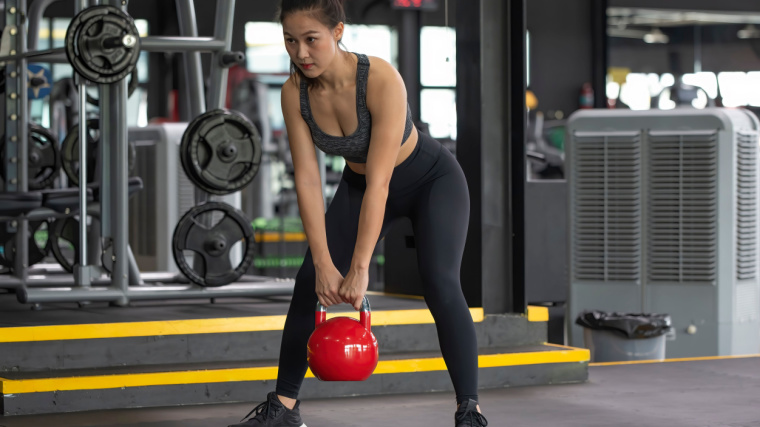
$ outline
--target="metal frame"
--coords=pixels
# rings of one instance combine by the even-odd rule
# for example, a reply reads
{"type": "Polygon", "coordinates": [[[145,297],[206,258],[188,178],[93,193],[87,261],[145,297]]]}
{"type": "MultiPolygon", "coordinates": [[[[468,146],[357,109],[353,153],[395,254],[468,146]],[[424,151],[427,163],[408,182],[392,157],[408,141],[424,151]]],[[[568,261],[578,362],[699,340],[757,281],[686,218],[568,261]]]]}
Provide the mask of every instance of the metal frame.
{"type": "MultiPolygon", "coordinates": [[[[81,186],[79,211],[100,218],[100,243],[113,249],[113,267],[111,277],[104,276],[100,267],[88,266],[88,233],[85,220],[80,221],[80,265],[76,267],[73,278],[65,275],[31,276],[27,267],[28,241],[25,233],[17,233],[16,277],[0,277],[0,287],[16,289],[18,300],[23,303],[78,302],[106,301],[121,307],[137,300],[280,296],[292,294],[294,283],[290,280],[246,276],[238,283],[218,288],[205,288],[188,283],[186,279],[173,274],[141,275],[128,244],[128,217],[127,122],[126,118],[127,82],[123,79],[120,83],[99,86],[101,105],[101,164],[111,166],[100,170],[101,204],[87,204],[86,186],[81,186]]],[[[235,0],[217,0],[214,38],[198,37],[197,24],[193,0],[176,0],[181,37],[146,37],[141,40],[142,50],[154,52],[183,52],[187,78],[187,96],[192,117],[206,112],[206,100],[204,96],[200,52],[212,52],[211,82],[207,96],[211,108],[224,108],[228,70],[221,64],[221,58],[231,47],[235,0]]],[[[60,49],[26,52],[26,38],[14,36],[15,52],[0,59],[6,61],[6,136],[6,159],[11,159],[6,175],[6,191],[27,191],[27,146],[17,141],[25,141],[27,130],[26,59],[33,56],[40,61],[59,62],[64,52],[60,49]]],[[[45,9],[57,0],[36,0],[30,10],[29,45],[36,50],[39,24],[45,9]]],[[[25,34],[21,17],[26,15],[25,0],[8,0],[6,4],[6,22],[18,25],[17,35],[25,34]]],[[[21,218],[7,218],[7,226],[24,230],[29,219],[67,216],[48,209],[38,209],[21,218]]],[[[80,118],[86,117],[85,81],[79,81],[80,118]]],[[[104,3],[126,10],[126,2],[119,0],[105,0],[104,3]]],[[[205,202],[210,196],[206,193],[196,189],[196,203],[205,202]]],[[[76,13],[90,6],[88,0],[76,0],[76,13]]],[[[80,120],[80,141],[86,141],[86,120],[80,120]]],[[[86,183],[86,163],[80,164],[80,182],[86,183]]],[[[80,144],[80,158],[86,158],[87,144],[80,144]]],[[[239,194],[227,197],[239,199],[239,194]]]]}
{"type": "MultiPolygon", "coordinates": [[[[4,157],[10,162],[6,164],[6,172],[4,177],[5,191],[10,192],[24,192],[28,191],[27,172],[28,148],[26,143],[28,130],[26,113],[27,97],[26,85],[27,73],[26,60],[23,58],[16,62],[5,62],[6,85],[4,110],[6,143],[4,157]]],[[[11,0],[5,2],[5,23],[11,37],[11,55],[25,50],[26,42],[25,38],[24,17],[26,13],[26,1],[11,0]]],[[[26,279],[26,268],[28,264],[28,243],[27,239],[28,223],[24,218],[1,225],[7,227],[8,232],[16,232],[16,251],[14,271],[14,275],[21,280],[26,279]]]]}

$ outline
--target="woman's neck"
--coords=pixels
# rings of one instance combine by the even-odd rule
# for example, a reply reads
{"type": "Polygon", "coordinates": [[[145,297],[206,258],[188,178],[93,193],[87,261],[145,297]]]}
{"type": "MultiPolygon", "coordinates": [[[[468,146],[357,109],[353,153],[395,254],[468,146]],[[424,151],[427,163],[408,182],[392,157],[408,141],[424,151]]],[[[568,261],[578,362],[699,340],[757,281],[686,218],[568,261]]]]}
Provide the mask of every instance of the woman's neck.
{"type": "Polygon", "coordinates": [[[335,90],[344,88],[355,83],[355,79],[356,69],[354,59],[354,55],[339,48],[338,53],[328,69],[316,79],[317,86],[327,89],[331,89],[335,90]]]}

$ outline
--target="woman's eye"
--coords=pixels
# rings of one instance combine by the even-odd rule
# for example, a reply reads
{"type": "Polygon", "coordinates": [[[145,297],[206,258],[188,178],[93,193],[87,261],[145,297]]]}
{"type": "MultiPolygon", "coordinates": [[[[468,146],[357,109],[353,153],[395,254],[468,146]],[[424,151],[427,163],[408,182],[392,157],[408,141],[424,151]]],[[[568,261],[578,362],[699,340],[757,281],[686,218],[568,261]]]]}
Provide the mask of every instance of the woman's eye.
{"type": "Polygon", "coordinates": [[[294,41],[295,40],[291,38],[287,38],[286,41],[288,43],[293,43],[294,41]]]}
{"type": "Polygon", "coordinates": [[[310,43],[314,42],[315,40],[316,42],[316,39],[312,37],[309,37],[308,39],[307,37],[307,41],[310,43]]]}

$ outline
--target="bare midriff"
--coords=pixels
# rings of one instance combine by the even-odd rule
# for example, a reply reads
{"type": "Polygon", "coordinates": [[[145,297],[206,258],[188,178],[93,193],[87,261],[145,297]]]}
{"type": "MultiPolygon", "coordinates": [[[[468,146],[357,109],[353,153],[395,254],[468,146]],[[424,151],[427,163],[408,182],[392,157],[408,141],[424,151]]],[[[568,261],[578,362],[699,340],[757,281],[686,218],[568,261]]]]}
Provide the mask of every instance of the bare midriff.
{"type": "MultiPolygon", "coordinates": [[[[412,153],[418,141],[418,134],[415,126],[413,128],[407,140],[401,147],[395,163],[394,167],[399,165],[405,161],[412,153]]],[[[366,173],[366,163],[358,163],[346,161],[347,164],[352,171],[358,174],[365,175],[366,173]]]]}

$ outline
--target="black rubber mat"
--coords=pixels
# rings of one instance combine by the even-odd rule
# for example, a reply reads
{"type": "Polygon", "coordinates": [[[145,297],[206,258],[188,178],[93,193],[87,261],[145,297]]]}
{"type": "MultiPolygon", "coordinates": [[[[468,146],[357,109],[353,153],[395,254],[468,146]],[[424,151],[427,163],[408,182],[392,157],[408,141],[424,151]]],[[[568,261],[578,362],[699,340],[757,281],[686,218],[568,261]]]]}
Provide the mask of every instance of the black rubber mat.
{"type": "MultiPolygon", "coordinates": [[[[708,427],[760,427],[760,412],[757,407],[760,390],[760,358],[756,358],[590,367],[590,381],[584,384],[510,388],[482,392],[480,402],[491,427],[708,427]]],[[[304,401],[301,407],[303,419],[309,427],[453,426],[454,396],[450,393],[429,393],[421,395],[403,395],[304,401]]],[[[52,416],[0,417],[0,427],[32,427],[53,425],[59,427],[105,426],[120,427],[205,427],[224,426],[237,421],[251,409],[256,402],[245,404],[126,410],[58,415],[52,416]]]]}

